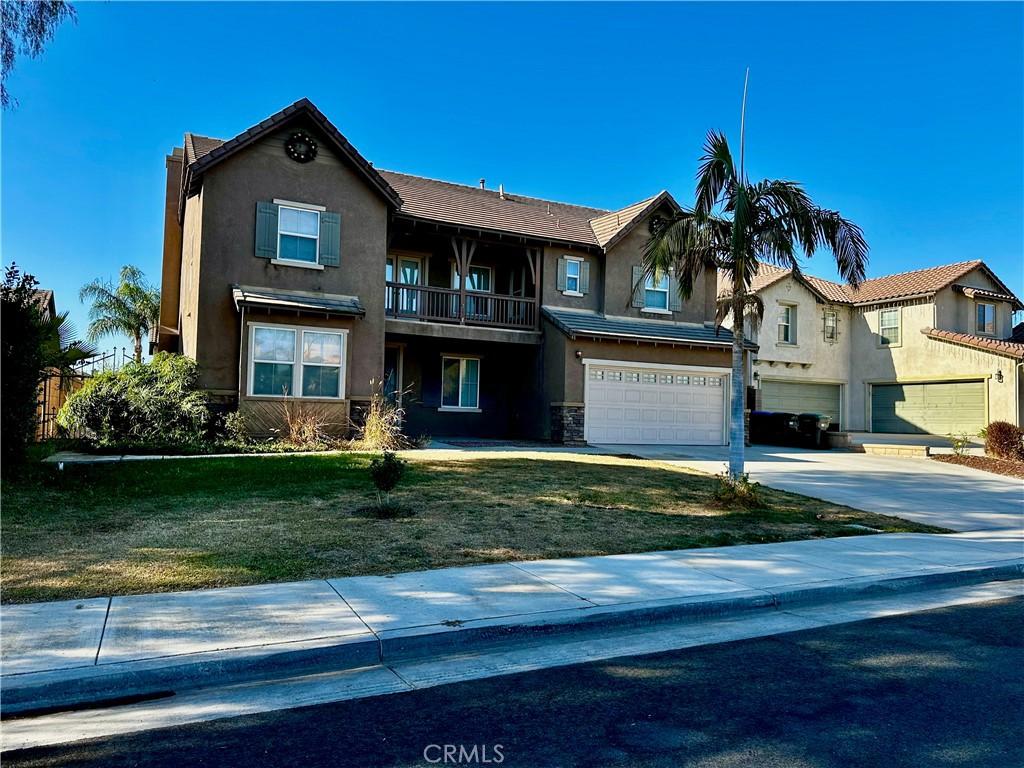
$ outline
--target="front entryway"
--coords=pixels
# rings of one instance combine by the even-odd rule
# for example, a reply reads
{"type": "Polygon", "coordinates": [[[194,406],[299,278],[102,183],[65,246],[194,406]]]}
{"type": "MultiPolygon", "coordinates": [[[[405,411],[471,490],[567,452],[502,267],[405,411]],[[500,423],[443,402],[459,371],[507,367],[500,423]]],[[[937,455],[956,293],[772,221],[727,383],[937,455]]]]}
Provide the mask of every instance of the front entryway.
{"type": "Polygon", "coordinates": [[[829,416],[836,425],[841,425],[841,386],[836,384],[797,382],[764,379],[761,383],[761,410],[790,413],[816,413],[829,416]]]}
{"type": "Polygon", "coordinates": [[[917,433],[943,435],[967,433],[975,436],[985,425],[985,381],[966,381],[871,385],[871,423],[873,432],[896,433],[917,433]]]}
{"type": "Polygon", "coordinates": [[[622,367],[612,365],[588,364],[585,400],[585,439],[591,443],[614,444],[719,445],[726,443],[725,419],[728,385],[728,375],[709,372],[661,368],[622,367]]]}

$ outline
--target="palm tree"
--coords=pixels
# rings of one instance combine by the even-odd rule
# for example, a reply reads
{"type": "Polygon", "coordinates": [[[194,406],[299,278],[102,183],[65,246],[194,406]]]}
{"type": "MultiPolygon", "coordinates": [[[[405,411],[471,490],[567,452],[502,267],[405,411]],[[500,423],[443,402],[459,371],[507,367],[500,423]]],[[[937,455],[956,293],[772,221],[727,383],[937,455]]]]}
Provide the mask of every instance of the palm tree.
{"type": "Polygon", "coordinates": [[[737,171],[725,135],[711,130],[707,136],[697,178],[696,203],[692,210],[685,209],[655,227],[644,253],[644,277],[674,270],[682,298],[688,298],[702,269],[716,269],[730,286],[718,299],[717,326],[730,319],[733,331],[729,467],[729,477],[736,481],[744,472],[744,382],[743,369],[744,319],[756,326],[763,314],[763,305],[756,295],[750,293],[750,285],[762,262],[800,273],[799,250],[810,258],[820,246],[828,248],[834,255],[840,275],[854,287],[863,280],[869,251],[860,228],[834,211],[818,208],[798,183],[781,180],[764,180],[751,184],[742,167],[737,171]]]}
{"type": "Polygon", "coordinates": [[[80,301],[92,300],[87,337],[94,342],[106,336],[123,334],[134,338],[134,358],[137,363],[142,361],[142,339],[158,321],[160,300],[159,291],[147,283],[141,270],[134,266],[128,265],[122,267],[116,288],[111,282],[98,279],[84,286],[80,292],[80,301]]]}
{"type": "Polygon", "coordinates": [[[47,313],[45,317],[41,318],[43,370],[59,372],[62,382],[68,380],[77,364],[96,355],[97,351],[90,343],[75,339],[79,333],[69,319],[69,312],[62,312],[52,317],[47,313]]]}

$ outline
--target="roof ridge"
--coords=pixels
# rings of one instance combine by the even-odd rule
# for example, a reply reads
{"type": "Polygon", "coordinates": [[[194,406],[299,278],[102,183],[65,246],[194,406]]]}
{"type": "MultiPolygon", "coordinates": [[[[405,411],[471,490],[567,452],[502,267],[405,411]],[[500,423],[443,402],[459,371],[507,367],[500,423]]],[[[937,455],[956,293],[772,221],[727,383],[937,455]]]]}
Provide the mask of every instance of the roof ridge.
{"type": "MultiPolygon", "coordinates": [[[[388,173],[431,182],[443,184],[476,192],[483,192],[492,195],[499,195],[499,190],[483,188],[470,184],[465,184],[444,179],[382,168],[378,168],[378,173],[388,173]]],[[[528,200],[540,203],[547,203],[572,208],[580,209],[605,215],[614,211],[597,207],[519,194],[506,193],[506,197],[510,197],[516,200],[528,200]]]]}

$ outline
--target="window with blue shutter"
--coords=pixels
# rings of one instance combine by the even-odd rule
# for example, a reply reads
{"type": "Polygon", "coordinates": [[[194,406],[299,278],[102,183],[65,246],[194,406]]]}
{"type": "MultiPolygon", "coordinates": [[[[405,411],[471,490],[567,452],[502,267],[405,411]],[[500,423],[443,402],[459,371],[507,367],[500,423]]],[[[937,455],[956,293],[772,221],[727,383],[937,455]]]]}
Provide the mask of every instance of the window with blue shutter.
{"type": "Polygon", "coordinates": [[[296,262],[326,266],[340,266],[341,221],[339,213],[322,210],[319,206],[304,207],[298,203],[289,205],[282,201],[257,203],[255,253],[257,257],[288,262],[296,262]]]}

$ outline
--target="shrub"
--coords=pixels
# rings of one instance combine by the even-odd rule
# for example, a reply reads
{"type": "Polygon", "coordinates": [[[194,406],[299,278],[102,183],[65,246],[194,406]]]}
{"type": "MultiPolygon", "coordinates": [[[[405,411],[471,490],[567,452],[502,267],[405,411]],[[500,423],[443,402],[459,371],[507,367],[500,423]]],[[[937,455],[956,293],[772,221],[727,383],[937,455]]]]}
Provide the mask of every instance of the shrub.
{"type": "Polygon", "coordinates": [[[327,410],[322,405],[306,403],[290,398],[281,402],[283,421],[285,425],[283,440],[288,446],[301,450],[327,450],[335,446],[336,440],[330,433],[331,424],[327,410]]]}
{"type": "Polygon", "coordinates": [[[240,443],[247,443],[249,439],[246,417],[240,411],[233,411],[226,414],[223,418],[222,430],[224,434],[229,441],[240,443]]]}
{"type": "Polygon", "coordinates": [[[373,459],[368,470],[377,492],[378,507],[383,508],[391,506],[390,494],[402,477],[406,468],[406,462],[398,457],[393,452],[387,451],[381,456],[373,459]]]}
{"type": "Polygon", "coordinates": [[[356,441],[359,447],[366,450],[381,451],[393,451],[410,447],[411,443],[401,431],[405,415],[404,409],[383,394],[382,387],[378,383],[372,396],[365,420],[356,430],[356,441]]]}
{"type": "Polygon", "coordinates": [[[960,433],[956,434],[951,434],[947,435],[947,439],[950,441],[953,452],[958,457],[966,455],[966,453],[971,441],[971,437],[965,433],[960,433]]]}
{"type": "Polygon", "coordinates": [[[747,509],[762,508],[766,506],[760,491],[760,483],[751,482],[748,474],[743,474],[734,480],[727,472],[715,476],[716,484],[712,491],[712,497],[719,504],[726,507],[739,507],[747,509]]]}
{"type": "Polygon", "coordinates": [[[57,415],[58,424],[67,431],[84,430],[99,446],[179,446],[204,442],[212,425],[211,415],[204,394],[197,389],[198,374],[195,362],[183,356],[160,352],[148,363],[130,362],[118,371],[101,373],[89,378],[81,389],[71,395],[57,415]]]}
{"type": "Polygon", "coordinates": [[[6,468],[24,459],[27,444],[31,441],[35,430],[38,389],[44,364],[44,329],[35,292],[37,283],[34,277],[24,274],[13,264],[6,270],[0,292],[0,326],[2,330],[0,337],[0,376],[2,383],[0,398],[0,427],[3,467],[6,468]]]}
{"type": "Polygon", "coordinates": [[[985,431],[985,450],[987,454],[999,458],[1015,460],[1024,460],[1024,430],[1008,422],[1002,421],[997,421],[989,424],[985,431]]]}

